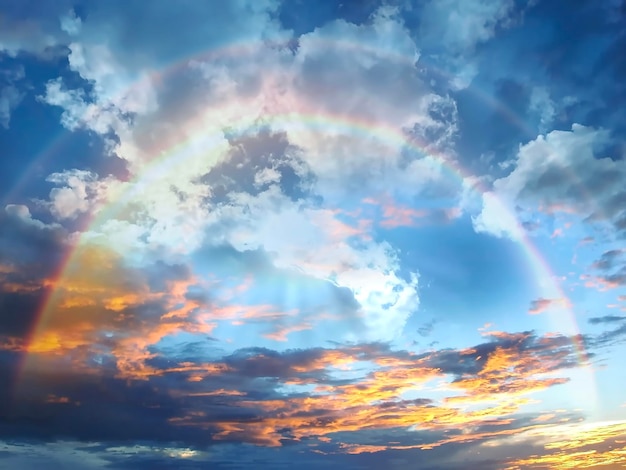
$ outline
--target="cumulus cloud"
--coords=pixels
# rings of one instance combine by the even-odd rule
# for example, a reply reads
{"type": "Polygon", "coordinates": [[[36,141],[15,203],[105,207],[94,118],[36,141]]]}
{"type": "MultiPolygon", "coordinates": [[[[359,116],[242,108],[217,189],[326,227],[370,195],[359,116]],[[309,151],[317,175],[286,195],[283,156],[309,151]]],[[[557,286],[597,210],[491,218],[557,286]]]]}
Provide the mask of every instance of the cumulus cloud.
{"type": "MultiPolygon", "coordinates": [[[[232,26],[220,25],[217,32],[160,45],[157,50],[139,35],[132,47],[142,51],[139,58],[120,41],[131,27],[125,19],[112,23],[113,9],[100,4],[87,18],[63,17],[64,28],[72,31],[68,63],[90,86],[71,90],[61,78],[48,83],[44,101],[63,109],[63,122],[69,129],[88,128],[108,139],[110,151],[127,161],[131,177],[140,176],[139,182],[100,180],[77,169],[48,179],[59,186],[51,191],[49,207],[60,221],[97,210],[104,201],[119,205],[114,218],[99,219],[84,237],[109,241],[119,251],[131,249],[168,258],[190,253],[205,243],[229,243],[240,251],[262,248],[275,254],[276,267],[293,267],[351,290],[360,304],[365,325],[364,338],[387,340],[396,337],[419,305],[416,273],[401,275],[397,255],[387,243],[373,241],[367,221],[349,220],[336,209],[355,196],[356,188],[363,195],[392,190],[408,199],[436,182],[446,181],[439,162],[406,144],[413,139],[429,140],[435,148],[448,148],[454,136],[457,117],[453,100],[433,93],[417,74],[418,48],[395,8],[380,8],[367,24],[357,25],[338,19],[298,38],[293,48],[288,47],[289,32],[282,31],[270,14],[277,5],[240,2],[220,12],[236,21],[232,26]],[[244,148],[246,169],[267,155],[245,149],[245,137],[261,143],[263,132],[284,136],[285,146],[273,148],[271,163],[252,171],[250,186],[245,186],[245,173],[236,169],[237,149],[244,148]],[[187,39],[197,47],[217,48],[217,52],[180,62],[178,68],[160,74],[161,67],[179,59],[187,39]],[[235,184],[222,180],[218,183],[229,190],[220,200],[213,176],[231,166],[235,184]],[[292,180],[298,180],[299,199],[295,199],[292,180]],[[113,23],[117,28],[103,36],[103,30],[113,23]]],[[[151,28],[165,21],[196,23],[191,11],[171,13],[156,8],[151,28]]]]}
{"type": "Polygon", "coordinates": [[[107,180],[99,180],[96,175],[88,171],[82,170],[72,170],[61,173],[55,173],[47,177],[47,181],[61,187],[55,187],[50,191],[49,200],[49,205],[51,213],[60,220],[67,219],[73,219],[82,214],[91,212],[96,207],[102,204],[106,201],[107,191],[107,180]]]}
{"type": "Polygon", "coordinates": [[[495,234],[514,236],[517,230],[512,219],[507,222],[500,217],[492,203],[497,197],[511,208],[515,208],[519,216],[539,211],[545,214],[574,213],[592,223],[607,223],[615,227],[623,215],[622,199],[626,196],[621,183],[626,175],[626,166],[622,160],[615,160],[605,153],[611,136],[608,131],[574,124],[570,131],[553,131],[520,147],[515,160],[513,170],[505,177],[495,180],[493,184],[493,197],[484,198],[482,213],[474,220],[477,229],[495,234]]]}

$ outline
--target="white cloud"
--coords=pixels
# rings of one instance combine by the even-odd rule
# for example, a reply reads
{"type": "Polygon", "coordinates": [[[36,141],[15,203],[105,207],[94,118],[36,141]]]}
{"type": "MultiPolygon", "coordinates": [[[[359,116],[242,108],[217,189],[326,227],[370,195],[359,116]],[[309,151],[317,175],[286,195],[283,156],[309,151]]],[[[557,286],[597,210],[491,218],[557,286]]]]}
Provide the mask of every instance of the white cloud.
{"type": "Polygon", "coordinates": [[[496,236],[501,237],[505,236],[515,240],[520,240],[523,235],[523,231],[519,225],[518,221],[511,209],[506,203],[501,200],[498,194],[491,192],[487,192],[482,195],[482,210],[479,215],[472,217],[473,226],[478,233],[489,233],[496,236]]]}
{"type": "Polygon", "coordinates": [[[416,275],[407,280],[398,277],[399,262],[395,252],[386,242],[376,242],[367,238],[367,229],[342,221],[336,211],[311,207],[290,200],[278,192],[277,186],[273,186],[257,197],[241,194],[233,198],[237,203],[222,208],[215,225],[207,226],[207,232],[216,238],[218,233],[238,250],[263,249],[273,254],[275,266],[298,270],[313,277],[331,280],[340,286],[351,289],[362,308],[362,319],[367,329],[362,334],[361,340],[392,340],[400,333],[409,317],[417,311],[419,304],[416,275]]]}
{"type": "Polygon", "coordinates": [[[326,114],[358,117],[364,121],[379,122],[397,128],[410,127],[424,115],[420,112],[422,97],[427,93],[427,88],[416,75],[415,64],[419,56],[418,50],[409,33],[400,20],[389,14],[378,13],[371,24],[358,26],[341,20],[334,21],[300,38],[295,63],[297,75],[294,79],[294,92],[305,97],[310,110],[326,114]]]}
{"type": "Polygon", "coordinates": [[[60,220],[73,219],[80,215],[91,211],[100,206],[106,202],[109,190],[108,185],[116,183],[112,177],[104,180],[99,180],[96,175],[88,171],[80,170],[69,170],[61,173],[55,173],[50,175],[46,180],[62,187],[54,187],[50,192],[50,200],[47,204],[52,214],[60,220]]]}
{"type": "Polygon", "coordinates": [[[107,4],[100,4],[71,34],[69,65],[94,87],[91,91],[72,90],[59,80],[49,82],[44,100],[63,109],[63,123],[71,129],[85,127],[105,136],[114,133],[117,141],[111,150],[129,163],[132,182],[107,181],[78,170],[50,177],[59,186],[50,193],[50,210],[60,220],[105,208],[84,237],[104,243],[132,256],[178,257],[188,255],[202,245],[228,243],[240,250],[262,248],[273,253],[276,266],[296,268],[313,277],[328,279],[351,290],[361,305],[367,340],[392,340],[419,306],[416,276],[402,279],[396,254],[387,243],[373,241],[357,221],[347,223],[335,209],[363,194],[398,193],[409,199],[431,184],[444,182],[446,177],[435,158],[406,150],[402,132],[429,142],[436,149],[448,148],[456,132],[456,105],[452,99],[434,94],[417,73],[418,47],[392,8],[381,9],[368,24],[358,26],[338,19],[301,37],[296,52],[259,41],[263,38],[286,39],[290,33],[280,31],[270,13],[275,4],[239,1],[229,5],[234,17],[211,17],[218,32],[179,11],[151,11],[154,21],[146,21],[146,30],[127,24],[126,16],[114,22],[107,4]],[[322,206],[307,200],[294,201],[280,191],[280,172],[270,167],[253,171],[253,183],[262,193],[251,195],[236,187],[220,203],[211,200],[213,189],[202,177],[230,156],[231,146],[225,130],[234,126],[244,130],[260,121],[285,136],[297,158],[297,171],[310,172],[313,193],[325,202],[322,206]],[[225,34],[232,49],[197,57],[166,73],[154,73],[178,54],[187,53],[193,39],[193,50],[218,47],[217,39],[225,34]],[[163,37],[159,24],[167,18],[174,26],[183,20],[181,14],[191,23],[178,35],[163,37]],[[121,43],[130,34],[134,41],[121,43]]]}
{"type": "Polygon", "coordinates": [[[10,204],[5,207],[5,212],[10,215],[17,217],[27,224],[34,226],[40,229],[58,227],[58,225],[54,224],[46,224],[39,220],[33,218],[29,208],[27,206],[19,204],[10,204]]]}
{"type": "Polygon", "coordinates": [[[502,216],[502,211],[493,204],[497,196],[522,212],[531,213],[539,211],[548,214],[563,212],[578,214],[580,218],[598,222],[616,223],[618,218],[623,216],[626,199],[626,191],[623,184],[626,178],[626,165],[624,161],[601,157],[608,157],[606,149],[610,141],[609,131],[573,124],[571,131],[553,131],[520,147],[511,174],[494,182],[494,197],[484,197],[482,212],[474,221],[477,229],[495,234],[514,233],[514,229],[502,216]]]}
{"type": "Polygon", "coordinates": [[[255,174],[254,181],[256,186],[259,187],[268,184],[279,182],[281,177],[280,173],[274,168],[265,168],[259,172],[255,174]]]}

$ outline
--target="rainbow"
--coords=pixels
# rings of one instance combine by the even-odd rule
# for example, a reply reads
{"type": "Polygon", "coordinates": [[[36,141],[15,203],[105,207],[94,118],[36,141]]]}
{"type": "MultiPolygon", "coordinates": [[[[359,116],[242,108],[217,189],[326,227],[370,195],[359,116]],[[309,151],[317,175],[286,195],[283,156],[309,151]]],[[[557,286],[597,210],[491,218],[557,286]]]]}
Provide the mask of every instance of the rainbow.
{"type": "MultiPolygon", "coordinates": [[[[237,134],[253,131],[268,127],[290,133],[305,131],[331,132],[371,139],[393,148],[410,150],[433,160],[452,177],[463,184],[469,184],[472,190],[482,197],[495,197],[487,187],[460,166],[457,162],[401,129],[395,128],[382,123],[335,114],[321,113],[305,103],[300,103],[297,109],[264,109],[262,114],[241,117],[228,123],[228,131],[237,134]]],[[[160,175],[170,172],[190,159],[198,157],[198,143],[217,145],[223,137],[223,128],[216,127],[214,137],[204,135],[207,116],[203,115],[194,120],[188,128],[187,138],[165,148],[136,172],[133,179],[125,184],[124,189],[114,200],[107,201],[86,223],[83,229],[88,230],[115,216],[123,207],[125,201],[132,200],[138,191],[146,188],[160,175]]],[[[516,237],[528,263],[528,267],[534,277],[543,280],[544,287],[551,297],[567,298],[550,267],[530,239],[512,211],[500,200],[495,201],[514,222],[516,237]]],[[[120,90],[123,96],[145,85],[145,81],[158,82],[182,69],[192,61],[212,60],[255,53],[260,45],[239,44],[189,57],[137,81],[125,90],[120,90]]],[[[26,344],[29,344],[41,332],[51,314],[55,291],[52,287],[41,305],[26,344]]],[[[574,313],[568,303],[567,318],[580,364],[588,365],[588,360],[574,313]]],[[[51,285],[60,285],[68,270],[75,261],[82,240],[78,240],[65,259],[51,281],[51,285]]],[[[327,46],[369,50],[351,43],[332,41],[327,46]]],[[[415,65],[415,57],[389,56],[408,65],[415,65]]],[[[64,135],[60,135],[50,146],[44,156],[59,147],[64,135]]],[[[215,150],[205,146],[201,149],[205,153],[215,150]]],[[[371,49],[371,53],[381,54],[380,50],[371,49]]],[[[383,51],[385,55],[389,55],[389,51],[383,51]]]]}

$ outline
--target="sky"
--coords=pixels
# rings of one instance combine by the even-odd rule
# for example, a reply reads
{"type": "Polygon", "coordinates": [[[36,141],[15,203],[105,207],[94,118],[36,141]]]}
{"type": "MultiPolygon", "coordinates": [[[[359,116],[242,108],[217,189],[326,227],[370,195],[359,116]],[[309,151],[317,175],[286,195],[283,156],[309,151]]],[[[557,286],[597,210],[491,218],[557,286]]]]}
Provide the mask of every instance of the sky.
{"type": "Polygon", "coordinates": [[[15,469],[238,469],[323,468],[413,470],[624,468],[626,462],[626,171],[626,4],[621,0],[270,0],[194,1],[0,0],[0,467],[15,469]]]}

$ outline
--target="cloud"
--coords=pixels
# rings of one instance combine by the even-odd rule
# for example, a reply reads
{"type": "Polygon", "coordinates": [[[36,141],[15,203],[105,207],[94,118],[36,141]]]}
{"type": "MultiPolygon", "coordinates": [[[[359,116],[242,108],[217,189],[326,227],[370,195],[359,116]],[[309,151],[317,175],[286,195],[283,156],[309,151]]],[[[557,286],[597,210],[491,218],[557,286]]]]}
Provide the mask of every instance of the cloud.
{"type": "Polygon", "coordinates": [[[599,285],[601,289],[609,289],[618,288],[626,285],[626,252],[621,249],[612,249],[603,253],[600,258],[590,265],[592,269],[601,273],[597,276],[589,278],[592,280],[587,280],[587,284],[591,286],[599,285]]]}
{"type": "Polygon", "coordinates": [[[10,1],[5,0],[0,3],[0,9],[3,13],[2,26],[0,37],[0,51],[14,57],[23,51],[45,58],[51,55],[62,53],[58,48],[63,45],[68,38],[60,26],[59,18],[62,14],[66,14],[71,8],[71,2],[61,1],[34,9],[34,2],[23,2],[17,5],[10,1]]]}
{"type": "Polygon", "coordinates": [[[617,323],[617,326],[614,328],[603,332],[596,337],[591,339],[590,343],[595,347],[601,348],[614,346],[623,343],[626,335],[626,324],[621,324],[617,322],[607,322],[610,324],[617,323]]]}
{"type": "Polygon", "coordinates": [[[571,308],[571,302],[566,298],[547,299],[541,298],[532,301],[529,310],[529,314],[538,314],[554,309],[567,309],[571,308]]]}
{"type": "Polygon", "coordinates": [[[10,85],[3,87],[0,91],[0,124],[6,129],[8,129],[10,121],[11,113],[18,105],[23,97],[23,94],[19,92],[15,86],[10,85]]]}
{"type": "Polygon", "coordinates": [[[0,124],[5,130],[9,128],[12,113],[20,103],[24,97],[24,92],[20,90],[25,74],[24,67],[20,65],[15,67],[8,66],[0,72],[0,124]]]}
{"type": "Polygon", "coordinates": [[[615,249],[607,251],[602,254],[600,259],[593,263],[592,268],[603,271],[609,271],[611,270],[622,261],[625,255],[625,250],[615,249]]]}
{"type": "MultiPolygon", "coordinates": [[[[453,372],[444,368],[432,369],[431,364],[444,365],[437,351],[434,355],[412,356],[402,352],[390,353],[383,349],[356,348],[339,350],[331,355],[351,359],[347,364],[359,358],[355,353],[363,356],[360,360],[369,359],[379,364],[382,368],[367,375],[357,382],[324,386],[325,375],[315,375],[316,390],[320,395],[310,393],[303,397],[296,395],[290,398],[270,401],[266,404],[260,401],[243,400],[247,406],[256,406],[270,413],[262,422],[237,422],[217,424],[224,429],[218,435],[223,439],[250,439],[254,442],[265,445],[279,445],[279,435],[274,431],[268,433],[267,425],[289,428],[287,436],[300,437],[314,433],[319,435],[321,429],[314,425],[318,423],[324,425],[324,434],[340,431],[353,431],[360,428],[350,415],[355,413],[365,420],[369,415],[370,429],[381,429],[406,426],[416,423],[419,429],[443,429],[458,423],[476,424],[516,410],[519,405],[514,400],[475,412],[464,412],[452,407],[437,405],[431,400],[403,400],[398,398],[405,392],[413,388],[417,382],[428,381],[440,375],[453,372]],[[329,401],[324,393],[332,392],[333,400],[329,401]],[[275,416],[268,406],[280,414],[275,416]],[[351,410],[348,415],[339,410],[351,410]]],[[[517,393],[527,393],[537,387],[547,387],[561,382],[557,380],[524,384],[529,378],[526,373],[534,374],[540,372],[528,363],[518,370],[525,376],[520,378],[518,389],[508,385],[500,391],[502,397],[512,397],[517,393]]],[[[479,377],[484,373],[490,376],[485,380],[497,386],[501,379],[489,372],[510,367],[508,359],[496,366],[502,350],[496,344],[492,344],[492,352],[488,354],[490,359],[482,367],[478,365],[479,377]]],[[[246,355],[245,361],[256,366],[251,370],[276,377],[280,372],[275,368],[268,370],[259,369],[260,365],[276,361],[277,356],[266,351],[259,351],[253,355],[246,355]]],[[[459,382],[451,382],[472,392],[474,399],[480,400],[486,396],[480,390],[484,386],[472,386],[469,378],[459,382]]],[[[199,426],[208,419],[208,414],[198,418],[191,414],[176,424],[199,426]]],[[[466,356],[480,359],[476,352],[458,351],[448,355],[450,362],[456,369],[459,356],[466,356]]],[[[472,441],[486,436],[470,434],[450,441],[472,441]]],[[[545,354],[554,347],[537,344],[529,347],[529,355],[532,349],[541,350],[546,347],[545,354]]],[[[443,443],[422,444],[419,448],[432,448],[443,443]]],[[[232,368],[236,363],[226,360],[230,367],[226,374],[236,372],[232,368]]],[[[497,435],[500,431],[494,430],[490,435],[497,435]]],[[[502,345],[513,339],[505,338],[502,345]]],[[[560,358],[554,365],[559,368],[560,358]]],[[[526,362],[522,359],[519,364],[526,362]]]]}
{"type": "Polygon", "coordinates": [[[505,202],[500,199],[496,193],[492,192],[486,192],[481,196],[482,206],[482,211],[476,216],[472,216],[472,224],[477,233],[488,233],[500,237],[506,236],[514,240],[520,240],[524,232],[517,218],[512,213],[505,202]]]}
{"type": "Polygon", "coordinates": [[[606,316],[598,317],[593,317],[588,320],[590,324],[595,324],[593,325],[618,322],[622,321],[626,321],[626,317],[611,315],[604,315],[606,316]]]}
{"type": "MultiPolygon", "coordinates": [[[[499,198],[506,206],[516,207],[518,216],[539,211],[549,215],[566,211],[573,212],[590,223],[606,223],[613,226],[622,215],[622,206],[619,202],[624,196],[620,182],[626,169],[622,160],[614,160],[602,153],[597,155],[609,142],[609,132],[574,124],[571,131],[553,131],[521,146],[515,160],[515,167],[507,176],[493,181],[494,198],[499,198]]],[[[512,220],[502,226],[501,218],[488,198],[483,201],[482,213],[475,219],[475,225],[478,230],[515,237],[517,230],[512,220]]]]}
{"type": "MultiPolygon", "coordinates": [[[[207,241],[220,244],[226,240],[239,250],[261,248],[277,253],[277,266],[294,266],[318,278],[329,279],[351,289],[362,306],[369,339],[396,337],[418,306],[417,276],[399,277],[397,256],[386,244],[373,242],[366,226],[348,224],[334,211],[348,195],[345,182],[373,185],[396,185],[396,176],[407,173],[401,168],[402,140],[390,141],[373,136],[367,142],[352,128],[334,130],[333,114],[348,122],[357,118],[372,121],[374,126],[418,128],[443,125],[427,113],[440,102],[414,74],[417,48],[393,10],[381,9],[367,25],[358,26],[337,20],[299,38],[295,52],[252,43],[257,63],[226,54],[217,60],[198,58],[181,66],[180,72],[156,80],[144,73],[140,96],[125,87],[137,64],[126,61],[127,51],[115,52],[115,34],[98,51],[90,49],[90,38],[99,28],[98,17],[112,13],[102,7],[83,21],[71,47],[70,66],[92,84],[92,91],[69,90],[59,81],[50,82],[45,100],[64,109],[64,122],[70,127],[85,126],[103,135],[116,134],[109,147],[129,163],[130,174],[140,174],[155,152],[168,150],[168,141],[192,141],[177,160],[186,159],[174,172],[156,170],[149,187],[141,191],[124,182],[77,179],[68,175],[52,179],[63,187],[52,190],[50,206],[61,220],[95,208],[86,206],[88,200],[122,198],[130,209],[118,212],[125,215],[89,228],[89,237],[108,237],[118,250],[133,248],[175,256],[193,251],[207,241]],[[262,117],[267,109],[278,114],[292,111],[321,116],[323,128],[269,120],[267,128],[232,138],[227,127],[242,115],[262,117]],[[390,65],[399,81],[392,87],[384,87],[379,78],[387,77],[390,65]],[[298,230],[276,234],[276,226],[302,227],[298,230]],[[380,166],[380,150],[389,155],[391,165],[380,166]],[[154,141],[154,126],[163,126],[162,141],[154,141]],[[180,79],[189,79],[194,87],[179,87],[180,79]],[[256,171],[245,174],[251,168],[250,161],[259,162],[256,171]],[[346,64],[344,47],[354,51],[346,64]],[[207,90],[202,101],[197,99],[197,90],[207,90]],[[198,132],[210,122],[208,135],[198,132]],[[355,108],[347,105],[349,101],[363,103],[355,108]],[[414,95],[415,89],[425,89],[423,94],[414,95]],[[171,126],[177,115],[183,120],[171,126]],[[259,66],[268,73],[258,75],[259,66]],[[355,79],[346,81],[346,73],[355,79]],[[319,207],[320,197],[326,207],[319,207]]],[[[258,35],[276,30],[264,7],[258,7],[258,35]]],[[[408,172],[417,174],[425,164],[414,155],[408,172]]],[[[425,180],[441,178],[435,170],[425,180]]],[[[148,59],[152,49],[146,45],[148,59]]]]}
{"type": "MultiPolygon", "coordinates": [[[[71,170],[61,173],[55,173],[47,177],[47,181],[61,187],[53,188],[50,192],[49,199],[49,205],[51,213],[59,220],[70,219],[74,219],[79,215],[92,212],[97,207],[105,202],[107,194],[107,180],[98,180],[97,176],[90,172],[82,170],[71,170]]],[[[113,178],[109,178],[108,182],[113,182],[113,178]]]]}
{"type": "Polygon", "coordinates": [[[493,38],[501,30],[513,25],[520,15],[513,0],[501,0],[490,2],[480,0],[473,0],[461,3],[450,1],[433,1],[424,2],[422,8],[408,7],[409,12],[415,9],[419,19],[418,39],[427,51],[428,62],[433,63],[442,71],[448,71],[445,78],[454,89],[467,88],[478,73],[478,65],[474,55],[477,47],[493,38]]]}
{"type": "Polygon", "coordinates": [[[537,454],[524,458],[509,461],[511,469],[534,468],[557,465],[561,468],[592,468],[598,466],[615,466],[626,463],[624,440],[623,439],[626,434],[626,426],[624,422],[616,421],[617,422],[596,423],[585,425],[550,426],[544,430],[530,431],[527,438],[544,442],[544,448],[537,454]]]}
{"type": "MultiPolygon", "coordinates": [[[[46,197],[0,211],[0,435],[12,442],[0,445],[0,458],[12,466],[40,466],[54,454],[66,455],[58,465],[131,468],[224,468],[298,463],[304,469],[325,465],[329,454],[341,468],[499,468],[556,462],[561,453],[547,447],[542,432],[582,418],[567,411],[534,412],[560,390],[578,386],[577,376],[599,349],[622,342],[624,329],[618,316],[592,317],[588,323],[614,325],[610,331],[572,337],[555,333],[487,331],[479,342],[450,330],[451,347],[411,350],[409,329],[424,337],[434,334],[433,323],[419,319],[421,304],[429,304],[436,280],[416,271],[426,261],[405,251],[409,237],[425,235],[423,242],[446,246],[445,224],[466,227],[470,215],[475,230],[524,241],[524,228],[564,215],[604,229],[616,245],[624,229],[622,166],[609,128],[566,124],[562,116],[588,100],[581,93],[576,104],[547,84],[488,70],[482,64],[504,63],[490,41],[518,24],[529,9],[513,1],[424,2],[412,8],[419,21],[403,6],[360,6],[370,16],[348,22],[353,6],[332,6],[346,13],[289,30],[282,23],[286,4],[271,0],[180,5],[134,2],[63,2],[37,9],[7,4],[8,28],[0,28],[0,51],[37,68],[49,57],[58,57],[58,77],[37,86],[38,106],[48,105],[69,132],[86,132],[103,143],[103,157],[124,163],[126,175],[100,174],[76,152],[72,166],[47,175],[46,197]],[[466,149],[457,144],[469,115],[461,91],[473,82],[484,87],[493,120],[476,121],[477,136],[494,138],[503,149],[516,146],[519,135],[490,129],[511,103],[543,132],[511,156],[488,145],[499,171],[473,180],[455,174],[466,149]],[[468,194],[477,182],[490,188],[473,207],[468,194]],[[56,443],[33,445],[33,438],[56,443]],[[13,443],[31,440],[20,449],[13,443]]],[[[607,287],[622,286],[623,259],[607,245],[586,281],[607,287]]],[[[17,73],[0,94],[0,124],[7,123],[25,89],[17,73]]],[[[529,314],[570,307],[568,300],[546,295],[531,302],[529,314]]],[[[459,311],[462,333],[479,311],[459,311]]],[[[581,450],[615,458],[596,442],[581,450]]],[[[511,298],[503,291],[497,301],[508,310],[511,298]]],[[[452,294],[462,299],[475,295],[465,287],[452,294]]],[[[535,57],[525,50],[507,56],[535,57]]]]}
{"type": "Polygon", "coordinates": [[[417,331],[419,335],[423,337],[427,337],[433,332],[436,321],[434,319],[429,322],[423,324],[419,327],[417,331]]]}
{"type": "Polygon", "coordinates": [[[512,0],[501,0],[493,2],[488,2],[481,0],[472,0],[460,4],[456,2],[448,1],[439,2],[435,1],[428,2],[422,12],[430,21],[424,22],[425,36],[433,41],[437,38],[443,47],[447,48],[454,54],[470,51],[477,45],[490,39],[495,35],[498,27],[506,26],[507,21],[513,12],[515,5],[512,0]]]}
{"type": "Polygon", "coordinates": [[[28,208],[22,205],[9,205],[0,212],[0,224],[3,228],[0,232],[0,301],[2,305],[0,320],[0,341],[21,347],[21,341],[35,319],[39,306],[50,290],[52,281],[70,248],[67,242],[67,232],[57,225],[44,223],[33,218],[28,208]]]}
{"type": "MultiPolygon", "coordinates": [[[[331,21],[287,44],[290,34],[273,21],[274,2],[251,5],[243,1],[219,13],[234,18],[231,27],[220,24],[214,32],[154,45],[146,39],[166,17],[170,23],[186,22],[185,31],[191,31],[196,20],[192,12],[151,11],[151,27],[134,33],[133,47],[141,51],[141,60],[120,40],[133,28],[110,6],[96,6],[86,15],[63,17],[64,28],[71,30],[69,65],[86,83],[71,89],[62,78],[48,83],[44,101],[63,109],[62,121],[69,129],[87,128],[103,136],[110,151],[127,162],[131,178],[141,175],[146,185],[112,179],[98,179],[78,169],[50,176],[50,181],[59,186],[52,190],[48,206],[59,221],[67,221],[123,200],[115,215],[90,226],[86,238],[108,240],[119,251],[129,250],[172,258],[193,252],[205,243],[222,244],[227,241],[240,251],[261,248],[277,254],[276,266],[296,267],[317,278],[328,279],[352,290],[361,306],[367,328],[364,339],[396,338],[419,305],[416,273],[399,275],[398,255],[387,243],[374,242],[368,220],[353,223],[335,211],[358,190],[365,195],[376,189],[391,189],[410,197],[445,181],[444,198],[450,198],[459,182],[449,183],[436,159],[407,149],[406,138],[431,138],[433,147],[448,148],[455,132],[455,104],[450,98],[433,93],[417,72],[418,48],[395,8],[380,8],[365,24],[357,25],[340,20],[331,21]],[[185,50],[187,40],[212,52],[179,62],[177,68],[158,72],[185,50]],[[160,164],[153,156],[171,153],[175,143],[187,143],[160,164]],[[248,132],[235,131],[244,115],[248,132]],[[301,229],[277,233],[276,228],[288,225],[301,229]],[[310,115],[322,125],[307,125],[310,115]],[[279,118],[294,112],[294,120],[279,118]],[[243,39],[245,47],[232,46],[243,39]]],[[[392,215],[388,207],[383,226],[412,223],[417,212],[412,208],[392,215]]],[[[453,214],[446,209],[432,212],[432,219],[448,221],[453,214]]]]}
{"type": "MultiPolygon", "coordinates": [[[[71,335],[78,317],[50,319],[48,332],[64,322],[65,342],[56,344],[63,354],[30,345],[37,357],[31,357],[20,387],[19,401],[6,411],[24,436],[45,432],[47,436],[80,437],[84,439],[148,440],[175,441],[197,446],[207,435],[215,442],[246,442],[264,446],[279,446],[291,440],[359,431],[365,419],[372,431],[415,427],[428,439],[417,447],[429,449],[455,442],[472,442],[504,434],[514,434],[528,427],[504,429],[510,418],[527,402],[522,396],[565,382],[564,377],[551,377],[577,365],[576,352],[570,338],[557,336],[538,337],[529,333],[507,334],[492,332],[489,341],[466,350],[438,350],[424,354],[392,349],[383,344],[338,345],[334,348],[289,349],[281,352],[259,347],[240,349],[225,355],[218,350],[176,360],[173,355],[164,356],[159,348],[142,349],[142,345],[154,344],[173,332],[171,320],[185,318],[179,313],[163,314],[160,325],[148,329],[144,320],[153,313],[138,310],[121,328],[115,326],[115,309],[100,319],[100,332],[109,330],[113,333],[100,338],[92,333],[88,342],[74,342],[71,335]],[[429,397],[423,385],[438,379],[448,385],[446,398],[429,397]],[[464,425],[475,431],[461,435],[441,437],[439,432],[464,425]],[[29,420],[40,413],[55,417],[44,429],[29,420]],[[68,372],[55,372],[54,364],[70,360],[74,365],[68,372]],[[135,407],[133,426],[125,424],[124,410],[135,407]],[[101,425],[96,429],[84,429],[94,417],[95,408],[101,425]],[[33,379],[42,385],[36,388],[30,386],[33,379]],[[113,431],[124,425],[124,432],[113,431]]],[[[355,448],[348,446],[342,452],[353,452],[355,448]]],[[[127,308],[122,312],[128,317],[132,310],[127,308]]]]}
{"type": "MultiPolygon", "coordinates": [[[[221,337],[232,334],[240,336],[237,345],[251,344],[283,342],[294,333],[305,333],[299,344],[317,344],[319,339],[340,341],[356,337],[382,336],[371,325],[353,291],[291,269],[275,267],[263,251],[241,253],[229,247],[207,249],[196,254],[198,264],[207,263],[202,276],[187,265],[137,259],[131,260],[106,246],[93,242],[73,246],[71,257],[62,273],[51,280],[45,279],[39,284],[21,277],[26,271],[10,265],[4,267],[1,276],[7,279],[6,295],[25,295],[29,299],[36,294],[40,304],[30,306],[29,318],[42,317],[25,345],[23,336],[11,335],[5,339],[5,348],[30,352],[30,365],[36,370],[63,356],[78,369],[90,372],[99,365],[114,368],[117,376],[144,380],[163,373],[151,361],[162,356],[188,358],[182,362],[196,361],[193,343],[205,341],[217,330],[221,337]],[[49,283],[55,283],[54,296],[44,297],[49,283]],[[246,280],[241,283],[232,283],[240,277],[246,280]],[[294,294],[285,298],[284,291],[294,294]]],[[[211,373],[212,368],[182,367],[197,378],[211,373]]],[[[202,355],[207,352],[201,347],[198,354],[202,355]]],[[[398,296],[399,292],[392,292],[389,297],[398,296]]]]}

